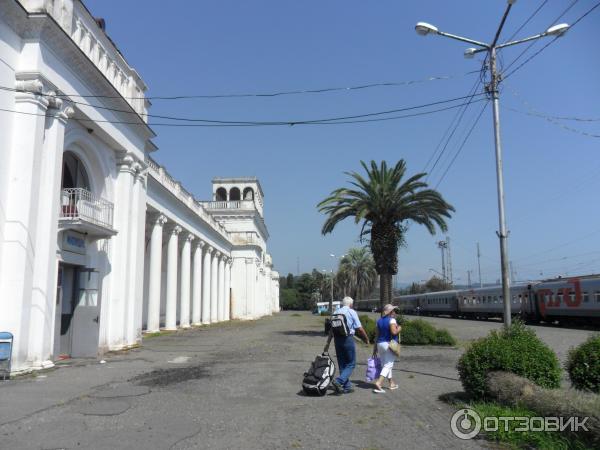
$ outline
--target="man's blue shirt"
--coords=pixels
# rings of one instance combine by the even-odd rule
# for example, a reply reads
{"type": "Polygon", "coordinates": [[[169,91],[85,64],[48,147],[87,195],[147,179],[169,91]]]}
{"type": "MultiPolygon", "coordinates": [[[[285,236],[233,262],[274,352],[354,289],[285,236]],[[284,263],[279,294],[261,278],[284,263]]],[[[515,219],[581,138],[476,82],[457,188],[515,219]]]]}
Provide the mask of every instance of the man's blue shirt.
{"type": "Polygon", "coordinates": [[[360,320],[356,311],[347,306],[342,306],[334,311],[334,314],[343,314],[345,315],[350,334],[353,335],[355,334],[355,330],[362,327],[360,320]]]}

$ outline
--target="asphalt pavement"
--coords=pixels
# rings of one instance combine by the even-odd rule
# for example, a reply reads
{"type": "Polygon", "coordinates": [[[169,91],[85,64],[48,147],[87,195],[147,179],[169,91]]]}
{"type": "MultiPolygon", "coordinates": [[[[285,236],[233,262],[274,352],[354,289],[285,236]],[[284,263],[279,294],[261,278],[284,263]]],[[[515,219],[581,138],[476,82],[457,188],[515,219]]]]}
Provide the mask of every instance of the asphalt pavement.
{"type": "MultiPolygon", "coordinates": [[[[427,347],[404,347],[395,371],[401,389],[383,394],[372,394],[372,386],[362,381],[371,347],[359,345],[356,369],[352,378],[356,385],[355,393],[339,396],[330,395],[320,398],[302,396],[300,386],[302,375],[326,342],[322,332],[322,317],[286,312],[253,322],[234,322],[179,331],[145,339],[142,347],[89,360],[68,360],[55,369],[0,383],[0,449],[252,449],[319,448],[328,449],[378,449],[477,448],[489,446],[485,441],[461,441],[450,432],[450,418],[456,410],[438,397],[462,390],[455,367],[463,348],[427,347]]],[[[500,324],[444,319],[427,319],[447,327],[462,341],[482,335],[500,324]]],[[[581,342],[590,333],[568,330],[543,330],[559,348],[559,354],[564,354],[569,345],[581,342]]]]}

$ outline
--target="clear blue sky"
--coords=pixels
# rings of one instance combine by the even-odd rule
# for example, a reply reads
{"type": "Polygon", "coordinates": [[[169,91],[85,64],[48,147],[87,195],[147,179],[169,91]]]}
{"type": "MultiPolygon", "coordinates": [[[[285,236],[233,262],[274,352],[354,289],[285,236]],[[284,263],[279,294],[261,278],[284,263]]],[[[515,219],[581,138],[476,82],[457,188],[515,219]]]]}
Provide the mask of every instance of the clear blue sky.
{"type": "MultiPolygon", "coordinates": [[[[465,60],[462,54],[467,45],[441,37],[420,37],[413,32],[416,21],[428,21],[442,30],[490,42],[506,5],[504,0],[403,1],[309,0],[231,1],[87,0],[86,4],[93,14],[106,19],[108,33],[149,86],[149,96],[261,92],[357,85],[378,82],[415,80],[433,76],[456,76],[449,80],[345,92],[277,97],[170,101],[154,100],[151,113],[230,120],[294,120],[358,114],[393,109],[467,95],[478,74],[464,75],[480,67],[479,59],[465,60]]],[[[501,101],[502,135],[504,147],[507,218],[510,231],[509,254],[519,279],[600,271],[600,210],[597,206],[600,183],[600,139],[574,133],[542,119],[511,111],[507,107],[527,111],[524,100],[536,110],[552,115],[600,118],[600,57],[600,7],[505,82],[501,101]]],[[[283,274],[296,271],[298,257],[301,271],[332,268],[330,253],[341,254],[357,244],[358,228],[351,223],[341,225],[331,236],[320,236],[323,219],[314,206],[332,190],[347,182],[343,171],[359,170],[359,160],[406,160],[410,173],[422,171],[457,111],[452,110],[416,118],[352,125],[233,128],[156,128],[159,151],[153,156],[199,198],[208,198],[213,176],[259,176],[265,193],[266,219],[271,235],[269,246],[277,269],[283,274]]],[[[481,243],[483,281],[499,279],[496,188],[491,111],[489,107],[438,189],[457,209],[449,224],[455,281],[466,282],[467,270],[472,269],[477,279],[476,241],[481,243]]],[[[399,282],[417,281],[430,277],[429,267],[440,271],[440,254],[435,244],[442,236],[429,236],[425,230],[413,225],[408,234],[408,246],[400,252],[399,282]]],[[[518,35],[524,37],[544,30],[572,1],[550,0],[518,35]]],[[[430,179],[435,186],[480,108],[472,104],[430,179]]],[[[543,1],[520,1],[514,6],[502,37],[508,38],[543,1]]],[[[581,0],[560,21],[572,22],[597,2],[581,0]]],[[[598,122],[561,122],[571,128],[600,135],[598,122]]],[[[505,67],[526,47],[522,46],[503,54],[505,67]]],[[[532,48],[521,61],[543,46],[547,40],[532,48]]]]}

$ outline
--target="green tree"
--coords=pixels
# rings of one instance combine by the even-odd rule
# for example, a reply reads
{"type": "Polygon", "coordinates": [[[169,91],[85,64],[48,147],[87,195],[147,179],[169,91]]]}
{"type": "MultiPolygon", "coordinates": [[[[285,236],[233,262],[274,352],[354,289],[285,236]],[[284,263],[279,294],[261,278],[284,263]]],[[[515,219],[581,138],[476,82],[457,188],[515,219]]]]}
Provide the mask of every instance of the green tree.
{"type": "Polygon", "coordinates": [[[448,282],[436,276],[432,276],[425,284],[425,288],[426,292],[435,292],[448,290],[452,288],[452,285],[448,282]]]}
{"type": "Polygon", "coordinates": [[[290,289],[294,287],[294,277],[292,273],[288,273],[286,280],[286,288],[290,289]]]}
{"type": "Polygon", "coordinates": [[[368,248],[362,247],[360,248],[351,248],[347,253],[340,261],[338,272],[339,280],[343,287],[344,292],[348,294],[355,299],[360,299],[364,298],[372,291],[377,279],[377,274],[373,258],[368,248]]]}
{"type": "Polygon", "coordinates": [[[337,224],[348,217],[353,217],[357,224],[362,222],[361,237],[369,236],[369,243],[374,258],[376,271],[380,276],[380,307],[391,301],[392,276],[397,273],[399,246],[403,243],[407,224],[413,222],[425,226],[431,234],[435,234],[436,226],[443,231],[447,230],[446,220],[454,210],[453,206],[446,202],[440,193],[433,189],[429,189],[427,183],[421,180],[427,174],[419,173],[405,180],[406,164],[404,160],[400,160],[393,168],[389,168],[384,160],[379,165],[373,160],[369,168],[362,160],[361,164],[367,174],[366,178],[355,172],[346,173],[351,179],[352,188],[340,188],[333,191],[328,197],[318,204],[319,210],[328,216],[322,228],[323,235],[332,232],[337,224]]]}

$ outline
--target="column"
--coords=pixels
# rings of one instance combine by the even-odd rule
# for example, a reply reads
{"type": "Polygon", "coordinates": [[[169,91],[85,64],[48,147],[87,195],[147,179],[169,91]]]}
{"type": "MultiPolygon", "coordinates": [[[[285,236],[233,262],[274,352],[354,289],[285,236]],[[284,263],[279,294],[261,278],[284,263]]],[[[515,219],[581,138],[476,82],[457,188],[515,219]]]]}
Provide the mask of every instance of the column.
{"type": "Polygon", "coordinates": [[[154,221],[151,235],[150,250],[150,263],[149,278],[147,322],[147,332],[157,332],[160,328],[160,309],[161,287],[161,282],[163,227],[167,220],[163,214],[159,214],[154,221]]]}
{"type": "Polygon", "coordinates": [[[191,282],[190,278],[191,272],[191,244],[194,237],[192,234],[186,234],[181,255],[181,273],[180,296],[180,326],[184,328],[190,328],[190,294],[191,282]]]}
{"type": "Polygon", "coordinates": [[[225,320],[231,320],[231,267],[232,259],[228,257],[226,261],[225,270],[225,320]]]}
{"type": "Polygon", "coordinates": [[[12,370],[18,370],[26,367],[29,331],[29,314],[31,307],[32,280],[34,263],[34,251],[33,247],[37,218],[39,190],[37,181],[39,176],[38,169],[44,134],[45,116],[48,100],[40,94],[44,85],[38,80],[17,81],[17,88],[29,91],[15,94],[15,110],[22,114],[12,114],[13,126],[12,147],[1,151],[10,151],[5,211],[4,239],[2,253],[0,291],[2,295],[0,299],[0,328],[23,338],[19,341],[15,340],[13,349],[12,370]]]}
{"type": "Polygon", "coordinates": [[[222,253],[220,260],[219,258],[218,273],[218,316],[217,321],[222,322],[225,318],[225,268],[224,270],[226,256],[222,253]]]}
{"type": "Polygon", "coordinates": [[[176,330],[177,288],[178,256],[178,236],[182,229],[181,227],[177,225],[171,231],[168,244],[167,265],[167,281],[166,304],[166,309],[165,330],[176,330]]]}
{"type": "Polygon", "coordinates": [[[218,321],[218,266],[221,253],[218,250],[213,253],[211,264],[211,286],[210,319],[211,323],[214,323],[218,321]]]}
{"type": "Polygon", "coordinates": [[[131,155],[123,155],[118,161],[118,171],[115,190],[114,220],[115,228],[118,232],[111,240],[113,252],[111,261],[112,267],[110,284],[112,289],[106,324],[101,322],[101,326],[106,326],[106,336],[108,348],[113,350],[122,349],[126,342],[126,319],[128,315],[128,304],[134,300],[131,298],[130,283],[133,283],[132,274],[130,247],[130,223],[132,219],[132,194],[135,172],[134,168],[135,160],[131,155]]]}
{"type": "Polygon", "coordinates": [[[57,98],[50,97],[48,115],[46,122],[46,130],[42,153],[39,179],[40,183],[38,198],[45,200],[39,203],[36,229],[37,233],[34,252],[35,256],[33,275],[32,305],[31,309],[29,337],[30,341],[28,358],[32,367],[36,369],[49,367],[53,366],[52,355],[54,340],[54,326],[57,273],[56,238],[58,231],[58,219],[64,137],[65,126],[68,119],[75,111],[69,106],[63,107],[63,101],[57,98]]]}
{"type": "Polygon", "coordinates": [[[210,324],[211,322],[211,263],[213,248],[208,245],[204,253],[203,266],[202,295],[202,315],[201,320],[203,325],[210,324]]]}
{"type": "Polygon", "coordinates": [[[131,214],[131,219],[129,225],[129,258],[130,276],[128,284],[129,288],[129,295],[127,296],[126,317],[126,339],[125,344],[129,346],[138,343],[141,339],[143,300],[143,281],[144,261],[145,233],[145,215],[146,211],[145,180],[142,170],[142,164],[135,162],[132,167],[135,173],[132,189],[131,214]]]}
{"type": "Polygon", "coordinates": [[[201,308],[202,286],[202,250],[205,242],[199,240],[199,242],[194,246],[193,261],[193,278],[192,301],[192,325],[200,325],[202,315],[201,308]]]}
{"type": "Polygon", "coordinates": [[[256,317],[255,308],[256,276],[256,272],[257,268],[254,258],[246,258],[246,319],[253,319],[256,317]]]}

